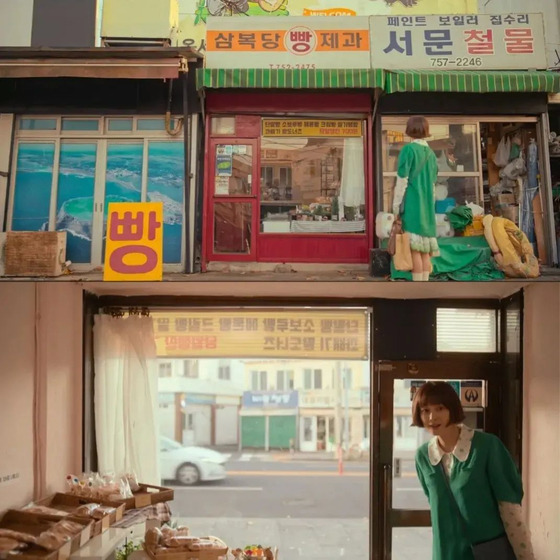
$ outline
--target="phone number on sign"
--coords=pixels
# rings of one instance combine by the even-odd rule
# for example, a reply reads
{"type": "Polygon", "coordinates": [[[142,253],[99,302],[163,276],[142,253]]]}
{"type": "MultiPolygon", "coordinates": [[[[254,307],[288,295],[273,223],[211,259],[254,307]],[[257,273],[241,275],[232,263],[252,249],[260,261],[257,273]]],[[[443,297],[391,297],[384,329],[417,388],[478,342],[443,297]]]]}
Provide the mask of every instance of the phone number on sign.
{"type": "Polygon", "coordinates": [[[481,58],[460,57],[455,59],[443,58],[432,58],[431,63],[432,67],[446,67],[450,66],[463,67],[480,67],[483,63],[481,58]]]}
{"type": "Polygon", "coordinates": [[[269,65],[271,69],[315,69],[317,65],[313,64],[294,64],[296,65],[288,64],[271,64],[269,65]]]}

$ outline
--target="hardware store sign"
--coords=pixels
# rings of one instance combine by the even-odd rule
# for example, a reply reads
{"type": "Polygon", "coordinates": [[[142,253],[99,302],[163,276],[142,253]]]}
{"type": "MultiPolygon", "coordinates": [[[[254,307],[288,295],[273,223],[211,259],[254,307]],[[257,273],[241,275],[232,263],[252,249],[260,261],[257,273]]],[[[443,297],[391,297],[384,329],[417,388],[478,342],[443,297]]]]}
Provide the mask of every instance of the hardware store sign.
{"type": "Polygon", "coordinates": [[[337,120],[307,119],[262,119],[262,135],[265,137],[362,137],[362,122],[359,120],[337,120]]]}
{"type": "Polygon", "coordinates": [[[369,355],[369,340],[368,313],[364,310],[264,310],[248,311],[210,310],[200,311],[195,310],[186,312],[152,312],[157,350],[159,357],[186,357],[209,358],[216,357],[239,358],[284,358],[343,359],[366,360],[369,355]]]}
{"type": "Polygon", "coordinates": [[[415,16],[371,16],[370,21],[372,49],[371,63],[373,67],[392,69],[501,70],[520,69],[547,69],[543,18],[542,14],[503,14],[499,15],[447,15],[415,16]]]}
{"type": "Polygon", "coordinates": [[[240,18],[209,17],[207,23],[206,68],[254,68],[277,69],[322,69],[329,68],[362,69],[370,67],[370,38],[368,17],[333,16],[331,17],[259,17],[256,25],[254,18],[240,18]]]}

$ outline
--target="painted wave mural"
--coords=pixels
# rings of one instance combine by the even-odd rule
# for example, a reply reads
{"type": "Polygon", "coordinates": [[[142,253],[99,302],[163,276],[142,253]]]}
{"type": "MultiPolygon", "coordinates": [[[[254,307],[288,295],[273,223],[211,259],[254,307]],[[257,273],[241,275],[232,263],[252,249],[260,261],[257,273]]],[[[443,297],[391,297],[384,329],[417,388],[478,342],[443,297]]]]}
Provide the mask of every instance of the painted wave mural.
{"type": "MultiPolygon", "coordinates": [[[[75,263],[89,263],[92,259],[93,220],[97,143],[61,143],[56,210],[56,230],[67,232],[67,258],[75,263]]],[[[183,188],[184,166],[183,142],[150,142],[148,148],[147,201],[163,201],[164,211],[164,263],[179,263],[181,259],[183,213],[183,188]]],[[[12,229],[17,230],[47,230],[51,195],[54,154],[54,143],[36,144],[30,143],[19,145],[12,229]]],[[[104,229],[106,229],[107,208],[109,202],[136,202],[141,201],[143,149],[143,143],[110,143],[107,148],[107,161],[105,182],[104,229]]]]}

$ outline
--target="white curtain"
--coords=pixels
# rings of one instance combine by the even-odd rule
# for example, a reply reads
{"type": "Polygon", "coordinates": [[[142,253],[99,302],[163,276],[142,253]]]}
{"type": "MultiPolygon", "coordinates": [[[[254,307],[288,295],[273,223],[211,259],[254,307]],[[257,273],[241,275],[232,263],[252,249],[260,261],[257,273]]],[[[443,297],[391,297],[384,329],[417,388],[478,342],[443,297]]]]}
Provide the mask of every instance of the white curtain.
{"type": "Polygon", "coordinates": [[[94,326],[94,404],[98,468],[101,473],[112,472],[118,475],[127,472],[136,472],[139,482],[157,485],[161,484],[158,459],[159,454],[157,417],[158,405],[157,380],[157,358],[152,317],[143,316],[113,317],[109,315],[96,315],[94,326]]]}
{"type": "Polygon", "coordinates": [[[339,202],[339,209],[340,217],[344,216],[344,206],[351,207],[357,207],[365,204],[365,185],[364,162],[363,139],[361,138],[348,138],[344,139],[342,171],[341,184],[339,202]]]}

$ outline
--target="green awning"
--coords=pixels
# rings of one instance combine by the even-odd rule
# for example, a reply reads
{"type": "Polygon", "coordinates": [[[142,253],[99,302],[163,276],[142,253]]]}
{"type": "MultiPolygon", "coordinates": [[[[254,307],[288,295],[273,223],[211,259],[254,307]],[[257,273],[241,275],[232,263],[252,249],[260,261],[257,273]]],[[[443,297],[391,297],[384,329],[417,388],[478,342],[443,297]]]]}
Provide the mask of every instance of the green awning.
{"type": "Polygon", "coordinates": [[[302,69],[212,69],[204,68],[197,70],[197,88],[225,88],[298,89],[356,89],[383,88],[384,82],[384,72],[380,69],[326,69],[322,70],[302,69]]]}
{"type": "Polygon", "coordinates": [[[536,92],[549,93],[560,92],[560,73],[541,71],[470,71],[429,70],[421,71],[405,70],[391,71],[385,70],[385,93],[412,92],[455,92],[478,93],[509,92],[536,92]]]}

